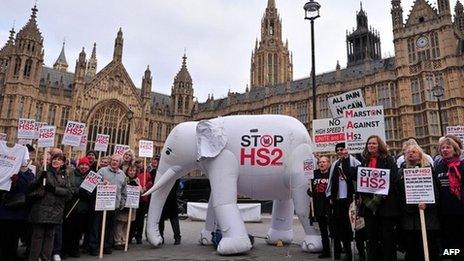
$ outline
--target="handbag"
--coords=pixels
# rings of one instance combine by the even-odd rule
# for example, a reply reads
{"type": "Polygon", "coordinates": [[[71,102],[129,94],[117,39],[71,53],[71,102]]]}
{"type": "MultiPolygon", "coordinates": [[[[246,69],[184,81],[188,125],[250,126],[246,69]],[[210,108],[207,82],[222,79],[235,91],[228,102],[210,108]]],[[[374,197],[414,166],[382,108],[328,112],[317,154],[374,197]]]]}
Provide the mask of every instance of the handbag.
{"type": "Polygon", "coordinates": [[[14,209],[19,208],[25,206],[26,202],[26,197],[25,193],[6,193],[3,197],[2,204],[5,208],[14,209]]]}

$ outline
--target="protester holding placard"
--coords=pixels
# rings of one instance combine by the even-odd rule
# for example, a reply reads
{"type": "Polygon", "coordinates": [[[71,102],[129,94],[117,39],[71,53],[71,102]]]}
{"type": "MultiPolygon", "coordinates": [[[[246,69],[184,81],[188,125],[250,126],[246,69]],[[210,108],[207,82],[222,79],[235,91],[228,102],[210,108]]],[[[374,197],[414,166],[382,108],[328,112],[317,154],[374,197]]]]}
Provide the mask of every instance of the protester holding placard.
{"type": "MultiPolygon", "coordinates": [[[[147,214],[150,200],[150,196],[141,196],[140,199],[139,207],[136,212],[136,218],[134,222],[132,222],[131,227],[129,242],[135,237],[137,244],[141,244],[142,242],[143,231],[145,216],[147,214]]],[[[137,176],[140,182],[141,190],[141,194],[142,194],[151,188],[153,184],[151,175],[148,171],[144,173],[144,167],[142,162],[141,166],[136,168],[139,170],[137,176]]]]}
{"type": "MultiPolygon", "coordinates": [[[[367,260],[397,260],[396,251],[396,225],[401,214],[399,205],[397,188],[398,180],[397,167],[394,159],[388,153],[387,147],[384,141],[378,135],[373,135],[369,137],[362,154],[362,167],[368,167],[366,168],[385,170],[389,171],[389,189],[387,195],[381,195],[369,193],[361,193],[362,197],[362,203],[360,213],[365,219],[367,239],[367,260]]],[[[373,179],[379,180],[379,176],[370,177],[370,184],[374,185],[373,179]]],[[[358,188],[361,185],[357,184],[358,188]]],[[[385,186],[388,184],[382,184],[385,186]]]]}
{"type": "Polygon", "coordinates": [[[121,165],[121,169],[123,170],[124,173],[127,169],[127,168],[133,164],[134,164],[135,156],[134,151],[130,149],[123,154],[123,160],[121,165]]]}
{"type": "Polygon", "coordinates": [[[464,187],[463,183],[464,175],[464,161],[460,159],[461,149],[458,143],[450,137],[446,137],[439,140],[439,152],[442,158],[435,162],[434,172],[438,180],[438,185],[439,197],[438,202],[441,227],[442,247],[445,249],[461,249],[460,259],[462,260],[464,241],[464,187]]]}
{"type": "Polygon", "coordinates": [[[69,184],[68,178],[63,167],[66,159],[62,154],[53,156],[50,167],[47,171],[42,172],[38,177],[31,185],[32,191],[29,195],[33,194],[32,199],[36,201],[33,203],[29,219],[33,226],[29,259],[31,261],[36,261],[41,257],[45,260],[50,259],[52,254],[55,228],[55,225],[62,224],[65,204],[65,201],[71,197],[72,193],[69,184]]]}
{"type": "Polygon", "coordinates": [[[17,256],[18,242],[21,235],[23,239],[22,242],[28,242],[29,240],[28,234],[26,228],[28,224],[27,221],[30,210],[30,205],[26,203],[26,196],[29,186],[34,179],[34,175],[28,167],[22,167],[18,174],[13,175],[10,179],[12,183],[10,191],[7,192],[0,196],[0,260],[11,261],[17,260],[17,256]]]}
{"type": "MultiPolygon", "coordinates": [[[[404,149],[405,160],[402,164],[398,172],[400,182],[398,184],[399,198],[402,208],[401,226],[405,233],[406,238],[404,239],[406,249],[405,260],[424,260],[424,255],[421,231],[421,225],[419,215],[419,209],[425,210],[425,217],[428,243],[430,260],[438,260],[439,256],[438,245],[438,241],[437,239],[440,226],[439,223],[437,209],[435,204],[427,204],[423,203],[415,204],[407,204],[406,199],[407,196],[405,190],[405,172],[412,169],[419,170],[419,168],[428,168],[431,172],[431,165],[426,155],[418,145],[410,145],[404,149]]],[[[438,195],[438,191],[434,185],[435,199],[438,195]]]]}
{"type": "MultiPolygon", "coordinates": [[[[406,155],[406,151],[410,145],[418,145],[417,141],[413,138],[411,138],[409,139],[403,143],[402,150],[403,155],[397,158],[396,163],[398,168],[400,168],[405,161],[406,155]]],[[[433,160],[431,156],[423,152],[422,153],[425,158],[429,163],[432,168],[433,166],[433,160]]]]}
{"type": "MultiPolygon", "coordinates": [[[[345,253],[345,259],[350,260],[352,256],[351,243],[353,236],[349,216],[349,209],[355,190],[354,182],[356,181],[356,167],[362,164],[355,158],[348,154],[345,143],[337,143],[335,148],[338,158],[331,166],[329,174],[329,182],[326,191],[326,195],[329,199],[331,214],[330,218],[334,243],[334,252],[335,258],[340,258],[341,249],[340,242],[342,242],[345,253]]],[[[356,241],[358,251],[361,258],[365,258],[364,241],[361,234],[357,235],[356,241]]]]}
{"type": "Polygon", "coordinates": [[[319,225],[319,228],[321,232],[321,236],[323,251],[319,256],[319,258],[323,258],[330,257],[330,245],[328,233],[328,217],[329,201],[325,193],[327,187],[329,176],[330,159],[324,156],[319,158],[318,163],[318,169],[314,171],[314,177],[311,181],[311,189],[308,189],[308,195],[313,198],[314,210],[314,215],[319,225]]]}
{"type": "MultiPolygon", "coordinates": [[[[131,220],[128,220],[129,210],[128,208],[123,208],[118,214],[116,218],[116,224],[115,228],[114,237],[115,244],[114,248],[118,250],[123,250],[125,245],[125,241],[126,233],[128,222],[135,221],[136,215],[133,211],[132,213],[131,220]]],[[[137,176],[137,167],[134,165],[130,165],[125,172],[126,176],[126,185],[135,186],[140,186],[140,182],[137,176]]]]}
{"type": "Polygon", "coordinates": [[[79,257],[80,255],[79,248],[81,239],[83,234],[89,231],[93,206],[92,193],[82,188],[80,186],[90,171],[90,161],[88,157],[83,157],[78,160],[77,167],[69,176],[72,193],[72,200],[68,201],[66,208],[66,214],[68,215],[65,219],[63,233],[63,250],[62,257],[70,256],[71,257],[79,257]]]}
{"type": "MultiPolygon", "coordinates": [[[[116,185],[116,210],[107,212],[105,231],[104,254],[111,254],[114,243],[114,229],[117,213],[121,209],[125,207],[126,189],[126,178],[124,172],[120,168],[122,161],[121,156],[117,155],[113,155],[109,166],[99,169],[98,174],[104,179],[103,183],[106,185],[116,185]]],[[[98,253],[100,234],[100,228],[102,224],[103,215],[100,211],[95,214],[89,237],[89,250],[90,254],[96,256],[98,253]]]]}

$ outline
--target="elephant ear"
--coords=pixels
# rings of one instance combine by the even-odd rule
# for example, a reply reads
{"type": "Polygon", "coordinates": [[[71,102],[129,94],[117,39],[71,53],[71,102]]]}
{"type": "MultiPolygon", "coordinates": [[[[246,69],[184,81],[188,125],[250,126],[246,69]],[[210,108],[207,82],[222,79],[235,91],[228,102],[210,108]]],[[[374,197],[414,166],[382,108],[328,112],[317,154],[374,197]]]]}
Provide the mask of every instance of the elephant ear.
{"type": "Polygon", "coordinates": [[[218,119],[212,120],[203,120],[198,123],[196,128],[197,150],[198,150],[197,159],[200,160],[207,158],[213,158],[217,156],[225,147],[228,139],[224,132],[223,124],[222,120],[218,119]]]}

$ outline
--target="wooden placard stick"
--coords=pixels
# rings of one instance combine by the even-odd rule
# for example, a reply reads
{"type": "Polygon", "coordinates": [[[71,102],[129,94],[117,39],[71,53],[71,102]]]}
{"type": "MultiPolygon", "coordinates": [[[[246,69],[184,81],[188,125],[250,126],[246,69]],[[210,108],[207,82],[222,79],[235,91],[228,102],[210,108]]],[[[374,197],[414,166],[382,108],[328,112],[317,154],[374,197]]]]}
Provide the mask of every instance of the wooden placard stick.
{"type": "Polygon", "coordinates": [[[129,237],[131,225],[132,208],[129,208],[128,221],[125,239],[125,245],[124,252],[127,252],[128,249],[129,237]]]}
{"type": "Polygon", "coordinates": [[[105,209],[103,212],[102,226],[101,233],[100,245],[99,254],[99,259],[102,259],[103,257],[103,251],[105,235],[106,221],[106,216],[107,212],[105,209]]]}

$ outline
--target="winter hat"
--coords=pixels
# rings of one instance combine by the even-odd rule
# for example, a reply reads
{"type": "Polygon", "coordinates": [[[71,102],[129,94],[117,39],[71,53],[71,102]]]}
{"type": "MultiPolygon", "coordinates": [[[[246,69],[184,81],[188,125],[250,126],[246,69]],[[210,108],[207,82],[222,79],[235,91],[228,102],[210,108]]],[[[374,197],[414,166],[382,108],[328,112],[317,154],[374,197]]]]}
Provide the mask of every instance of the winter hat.
{"type": "Polygon", "coordinates": [[[87,157],[89,154],[93,154],[95,158],[96,156],[97,158],[97,153],[93,150],[89,150],[86,154],[87,157]]]}
{"type": "Polygon", "coordinates": [[[78,162],[78,166],[82,165],[86,165],[90,166],[90,159],[87,157],[83,157],[79,159],[78,162]]]}

